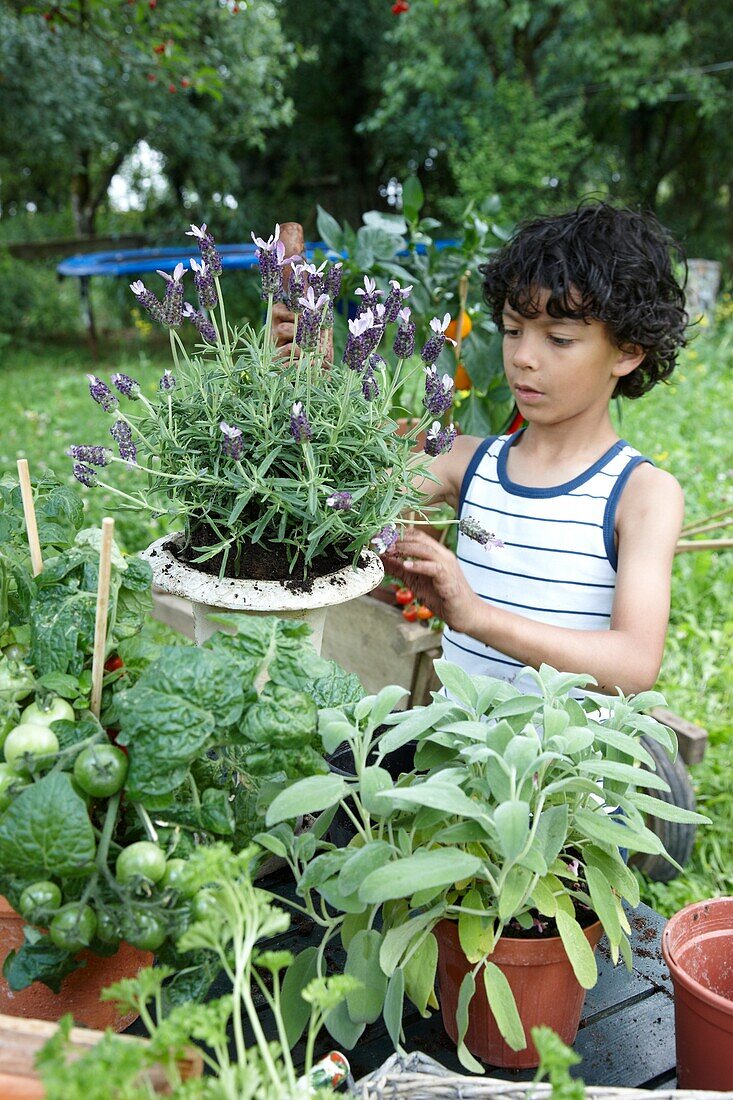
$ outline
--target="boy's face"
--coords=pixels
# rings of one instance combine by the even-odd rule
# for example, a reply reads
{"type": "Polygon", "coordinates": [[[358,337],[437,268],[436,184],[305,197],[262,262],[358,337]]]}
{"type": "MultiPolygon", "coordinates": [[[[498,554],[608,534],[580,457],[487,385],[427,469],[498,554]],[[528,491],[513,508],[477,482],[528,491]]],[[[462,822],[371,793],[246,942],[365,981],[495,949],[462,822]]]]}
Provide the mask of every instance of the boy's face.
{"type": "Polygon", "coordinates": [[[613,345],[604,322],[551,317],[545,312],[549,291],[543,291],[539,299],[540,311],[536,317],[526,319],[506,304],[503,315],[503,357],[505,374],[520,411],[529,422],[551,424],[606,410],[619,378],[630,373],[645,357],[640,347],[630,354],[613,345]]]}

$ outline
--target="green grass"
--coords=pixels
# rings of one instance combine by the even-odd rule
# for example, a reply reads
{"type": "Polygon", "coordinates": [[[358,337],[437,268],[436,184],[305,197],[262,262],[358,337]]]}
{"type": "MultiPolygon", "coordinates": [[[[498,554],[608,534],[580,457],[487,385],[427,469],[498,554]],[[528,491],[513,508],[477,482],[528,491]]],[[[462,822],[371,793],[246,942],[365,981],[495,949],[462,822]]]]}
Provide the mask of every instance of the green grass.
{"type": "MultiPolygon", "coordinates": [[[[673,710],[710,730],[710,747],[704,761],[692,770],[700,807],[714,819],[713,826],[700,829],[693,858],[684,875],[668,885],[644,884],[644,898],[661,911],[668,914],[687,902],[720,893],[733,893],[733,805],[728,789],[733,767],[733,617],[729,600],[733,584],[733,551],[679,554],[674,562],[672,608],[665,659],[659,684],[673,710]]],[[[0,364],[3,428],[0,440],[0,473],[16,473],[16,458],[27,456],[33,477],[50,468],[72,483],[71,462],[64,452],[71,443],[103,443],[112,420],[90,399],[85,374],[92,371],[105,378],[118,369],[131,374],[152,394],[169,359],[165,345],[147,354],[149,340],[106,345],[95,362],[87,348],[4,348],[0,364]]],[[[686,522],[709,515],[732,503],[733,378],[728,365],[733,348],[733,320],[713,333],[703,331],[686,352],[670,386],[659,386],[641,400],[624,404],[618,431],[636,447],[678,478],[686,494],[686,522]]],[[[129,551],[138,550],[164,531],[162,522],[119,509],[117,500],[100,490],[83,491],[90,523],[97,523],[105,513],[115,516],[119,541],[129,551]]],[[[121,487],[134,483],[135,473],[116,467],[108,479],[121,487]]]]}

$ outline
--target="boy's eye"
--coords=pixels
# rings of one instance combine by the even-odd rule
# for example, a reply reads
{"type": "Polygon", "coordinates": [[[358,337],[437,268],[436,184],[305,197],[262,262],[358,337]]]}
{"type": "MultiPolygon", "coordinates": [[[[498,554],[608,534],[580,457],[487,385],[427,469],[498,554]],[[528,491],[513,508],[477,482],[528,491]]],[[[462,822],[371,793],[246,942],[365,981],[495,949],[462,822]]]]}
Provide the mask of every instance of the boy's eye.
{"type": "Polygon", "coordinates": [[[550,338],[555,345],[561,347],[567,347],[571,346],[574,342],[572,339],[550,335],[550,338]]]}
{"type": "Polygon", "coordinates": [[[519,330],[514,328],[503,327],[503,336],[516,337],[520,335],[519,330]]]}

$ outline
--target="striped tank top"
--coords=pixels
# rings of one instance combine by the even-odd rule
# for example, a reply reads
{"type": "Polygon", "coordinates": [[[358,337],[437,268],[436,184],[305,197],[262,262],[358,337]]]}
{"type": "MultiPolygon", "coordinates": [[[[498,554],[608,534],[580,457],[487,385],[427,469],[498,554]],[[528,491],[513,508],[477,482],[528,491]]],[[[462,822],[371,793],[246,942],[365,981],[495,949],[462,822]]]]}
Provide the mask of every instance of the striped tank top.
{"type": "MultiPolygon", "coordinates": [[[[586,471],[565,484],[547,488],[530,487],[511,482],[507,472],[507,454],[522,433],[488,438],[479,445],[466,471],[461,488],[459,518],[473,518],[503,541],[505,546],[489,549],[459,533],[456,556],[472,589],[486,602],[530,619],[572,629],[601,630],[609,628],[616,581],[617,556],[614,539],[615,514],[620,496],[631,472],[640,463],[651,461],[620,439],[586,471]]],[[[536,692],[536,684],[528,678],[516,678],[524,664],[468,636],[445,627],[443,634],[443,654],[447,659],[462,666],[467,672],[498,677],[512,682],[520,691],[536,692]]]]}

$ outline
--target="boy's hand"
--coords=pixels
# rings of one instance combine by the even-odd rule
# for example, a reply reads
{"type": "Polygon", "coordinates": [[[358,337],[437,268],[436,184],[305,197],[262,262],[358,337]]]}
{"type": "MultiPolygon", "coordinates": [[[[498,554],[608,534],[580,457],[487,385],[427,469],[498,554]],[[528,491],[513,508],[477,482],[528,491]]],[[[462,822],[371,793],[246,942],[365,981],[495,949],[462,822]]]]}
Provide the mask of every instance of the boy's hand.
{"type": "MultiPolygon", "coordinates": [[[[277,349],[281,358],[290,358],[295,333],[294,314],[280,301],[273,304],[273,332],[277,349]]],[[[295,350],[295,359],[300,357],[300,348],[296,345],[295,350]]]]}
{"type": "Polygon", "coordinates": [[[454,554],[440,543],[423,532],[408,528],[391,551],[382,556],[385,570],[407,584],[421,602],[425,604],[452,629],[462,633],[471,633],[477,609],[482,603],[470,587],[454,554]]]}

